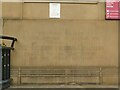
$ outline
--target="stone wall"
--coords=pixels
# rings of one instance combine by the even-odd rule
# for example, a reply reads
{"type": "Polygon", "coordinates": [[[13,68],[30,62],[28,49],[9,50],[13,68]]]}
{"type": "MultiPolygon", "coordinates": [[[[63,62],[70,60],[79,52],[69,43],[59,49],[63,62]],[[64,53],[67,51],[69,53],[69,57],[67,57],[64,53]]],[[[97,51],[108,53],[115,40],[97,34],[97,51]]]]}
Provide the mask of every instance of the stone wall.
{"type": "MultiPolygon", "coordinates": [[[[61,5],[61,18],[59,19],[50,19],[49,16],[49,4],[47,3],[3,3],[3,17],[4,21],[3,30],[4,34],[16,37],[18,41],[15,46],[15,50],[12,53],[11,62],[12,68],[33,67],[62,67],[66,66],[70,67],[91,66],[106,66],[117,67],[118,65],[118,21],[112,20],[105,20],[105,3],[97,3],[75,4],[69,3],[71,4],[63,3],[61,5]]],[[[116,84],[118,82],[114,78],[110,80],[111,82],[109,82],[107,76],[104,80],[108,81],[107,84],[111,83],[112,82],[112,84],[116,84]]]]}

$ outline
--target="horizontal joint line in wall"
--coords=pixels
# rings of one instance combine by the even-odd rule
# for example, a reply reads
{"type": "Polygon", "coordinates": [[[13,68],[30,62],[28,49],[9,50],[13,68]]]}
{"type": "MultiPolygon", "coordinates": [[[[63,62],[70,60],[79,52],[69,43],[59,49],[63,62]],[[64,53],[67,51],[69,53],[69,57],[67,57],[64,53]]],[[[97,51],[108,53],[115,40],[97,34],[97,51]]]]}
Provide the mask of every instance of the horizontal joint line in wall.
{"type": "Polygon", "coordinates": [[[59,3],[72,4],[98,4],[100,2],[94,1],[37,1],[39,0],[33,1],[25,0],[22,2],[27,3],[59,3]]]}

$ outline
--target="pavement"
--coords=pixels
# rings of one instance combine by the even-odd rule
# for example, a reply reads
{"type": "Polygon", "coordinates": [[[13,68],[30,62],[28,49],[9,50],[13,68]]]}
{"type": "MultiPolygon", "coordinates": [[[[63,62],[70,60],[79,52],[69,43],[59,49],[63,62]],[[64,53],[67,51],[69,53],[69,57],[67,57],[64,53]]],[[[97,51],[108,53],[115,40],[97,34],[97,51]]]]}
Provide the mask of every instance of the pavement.
{"type": "Polygon", "coordinates": [[[6,90],[119,90],[118,87],[119,86],[115,86],[109,85],[110,86],[104,85],[23,85],[21,86],[12,86],[8,89],[6,90]]]}

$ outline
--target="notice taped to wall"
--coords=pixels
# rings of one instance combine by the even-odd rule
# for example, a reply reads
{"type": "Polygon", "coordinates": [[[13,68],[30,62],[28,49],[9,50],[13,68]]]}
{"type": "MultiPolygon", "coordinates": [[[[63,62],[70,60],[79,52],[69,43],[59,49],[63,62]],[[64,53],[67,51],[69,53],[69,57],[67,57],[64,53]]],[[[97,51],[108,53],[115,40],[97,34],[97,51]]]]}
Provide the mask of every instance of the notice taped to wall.
{"type": "Polygon", "coordinates": [[[60,3],[50,3],[49,6],[49,18],[60,18],[60,3]]]}

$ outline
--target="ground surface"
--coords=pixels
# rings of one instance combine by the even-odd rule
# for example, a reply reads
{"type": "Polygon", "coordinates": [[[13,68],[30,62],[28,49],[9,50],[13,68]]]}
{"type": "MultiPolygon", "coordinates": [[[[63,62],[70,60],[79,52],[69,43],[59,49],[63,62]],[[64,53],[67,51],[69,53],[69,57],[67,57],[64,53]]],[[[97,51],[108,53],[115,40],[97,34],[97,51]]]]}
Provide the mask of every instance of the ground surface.
{"type": "Polygon", "coordinates": [[[30,85],[31,86],[28,85],[24,85],[26,86],[12,86],[8,89],[6,90],[118,90],[118,86],[107,86],[95,85],[91,86],[93,85],[84,85],[80,86],[74,85],[45,85],[39,86],[41,85],[37,86],[39,85],[34,86],[30,85]]]}

